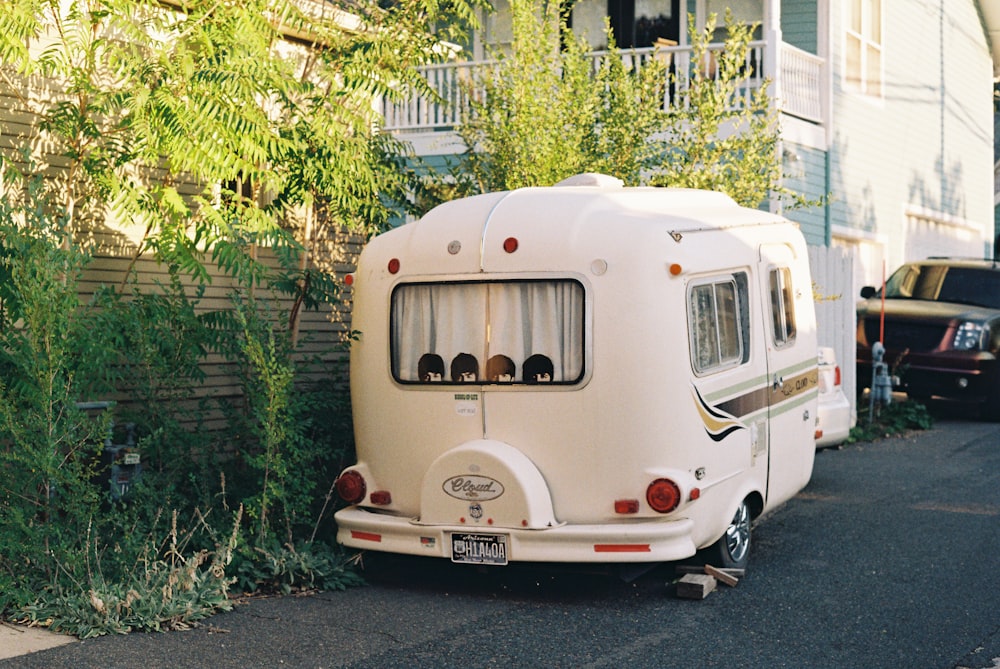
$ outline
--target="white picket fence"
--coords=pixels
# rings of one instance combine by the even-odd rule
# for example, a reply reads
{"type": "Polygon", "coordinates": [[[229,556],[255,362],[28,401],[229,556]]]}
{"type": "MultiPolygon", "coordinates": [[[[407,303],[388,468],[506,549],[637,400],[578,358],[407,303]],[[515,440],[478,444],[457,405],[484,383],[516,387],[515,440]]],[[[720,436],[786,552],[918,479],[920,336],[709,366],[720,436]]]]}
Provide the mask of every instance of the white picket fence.
{"type": "Polygon", "coordinates": [[[816,300],[816,310],[818,341],[820,345],[834,347],[842,373],[842,383],[844,392],[850,401],[855,405],[857,384],[855,363],[856,345],[856,297],[853,293],[854,258],[851,252],[842,248],[815,246],[809,246],[808,250],[816,300]]]}

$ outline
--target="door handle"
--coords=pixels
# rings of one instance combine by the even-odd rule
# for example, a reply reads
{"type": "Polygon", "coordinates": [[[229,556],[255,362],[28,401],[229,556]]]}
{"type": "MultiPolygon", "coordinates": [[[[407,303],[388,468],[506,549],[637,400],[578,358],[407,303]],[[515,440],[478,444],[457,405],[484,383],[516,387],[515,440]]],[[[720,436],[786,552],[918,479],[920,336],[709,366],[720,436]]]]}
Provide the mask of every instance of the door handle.
{"type": "Polygon", "coordinates": [[[775,373],[773,385],[773,390],[777,391],[783,387],[783,378],[776,374],[775,373]]]}

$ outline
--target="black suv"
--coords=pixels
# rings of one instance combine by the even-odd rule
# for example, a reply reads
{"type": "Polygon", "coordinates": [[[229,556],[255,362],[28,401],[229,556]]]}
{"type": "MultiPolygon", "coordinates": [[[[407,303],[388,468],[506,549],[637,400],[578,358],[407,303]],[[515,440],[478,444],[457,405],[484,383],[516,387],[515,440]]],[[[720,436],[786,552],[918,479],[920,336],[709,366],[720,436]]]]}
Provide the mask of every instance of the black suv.
{"type": "MultiPolygon", "coordinates": [[[[884,359],[892,375],[899,377],[899,388],[913,398],[924,401],[934,398],[979,404],[984,419],[1000,420],[1000,369],[997,358],[1000,347],[1000,261],[931,258],[906,264],[895,271],[886,283],[884,301],[884,359]]],[[[871,345],[880,339],[883,302],[881,291],[867,285],[860,294],[865,300],[858,305],[857,364],[859,388],[870,387],[872,380],[871,345]]]]}

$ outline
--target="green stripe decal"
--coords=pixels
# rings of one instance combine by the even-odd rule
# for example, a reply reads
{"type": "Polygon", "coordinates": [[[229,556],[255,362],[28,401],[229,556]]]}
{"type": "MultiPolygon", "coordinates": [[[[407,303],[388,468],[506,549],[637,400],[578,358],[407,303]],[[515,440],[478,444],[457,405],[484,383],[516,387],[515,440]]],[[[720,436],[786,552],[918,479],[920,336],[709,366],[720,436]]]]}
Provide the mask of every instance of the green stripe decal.
{"type": "Polygon", "coordinates": [[[739,429],[744,428],[751,417],[770,408],[771,415],[783,414],[814,398],[818,392],[818,367],[808,361],[778,371],[779,377],[784,377],[782,385],[776,388],[771,385],[766,377],[757,377],[750,382],[744,382],[711,394],[708,401],[694,388],[695,403],[709,436],[715,441],[719,441],[739,429]],[[721,397],[728,397],[723,402],[716,401],[721,397]],[[741,392],[735,396],[730,396],[734,392],[741,392]]]}

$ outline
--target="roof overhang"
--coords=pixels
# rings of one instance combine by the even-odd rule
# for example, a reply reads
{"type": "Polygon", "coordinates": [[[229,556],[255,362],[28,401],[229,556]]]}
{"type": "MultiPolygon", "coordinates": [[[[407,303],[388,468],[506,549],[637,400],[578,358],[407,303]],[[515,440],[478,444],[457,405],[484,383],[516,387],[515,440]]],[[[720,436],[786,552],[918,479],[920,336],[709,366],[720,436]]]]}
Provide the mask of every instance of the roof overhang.
{"type": "Polygon", "coordinates": [[[993,65],[994,79],[1000,77],[1000,3],[995,0],[979,0],[978,4],[982,15],[985,28],[989,38],[993,65]]]}

